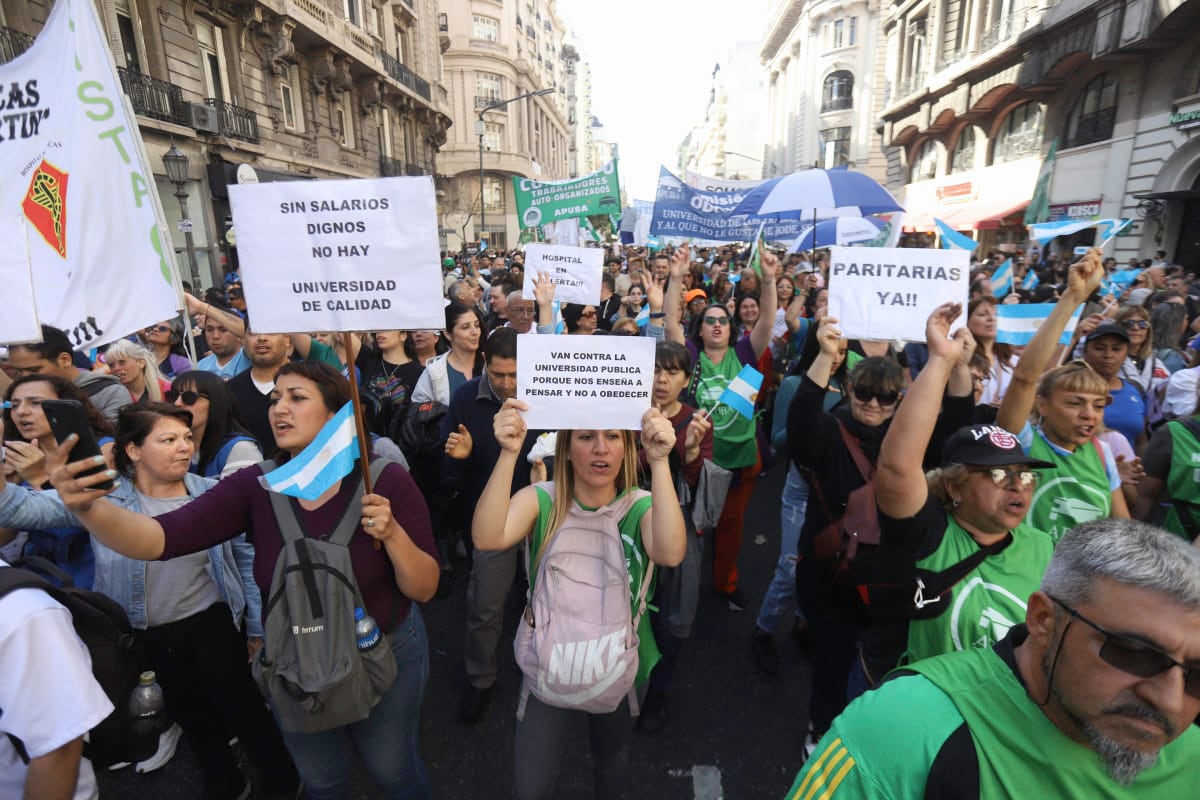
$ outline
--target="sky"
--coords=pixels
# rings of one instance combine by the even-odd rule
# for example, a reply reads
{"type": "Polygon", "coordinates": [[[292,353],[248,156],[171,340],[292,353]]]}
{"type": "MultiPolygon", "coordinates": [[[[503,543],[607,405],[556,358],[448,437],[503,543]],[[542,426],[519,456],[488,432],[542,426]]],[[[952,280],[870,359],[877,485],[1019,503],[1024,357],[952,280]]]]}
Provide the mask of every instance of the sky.
{"type": "Polygon", "coordinates": [[[693,126],[703,121],[714,65],[724,58],[730,46],[742,40],[759,41],[765,29],[767,0],[591,0],[557,0],[558,15],[573,30],[583,56],[592,68],[592,113],[601,120],[609,139],[620,146],[619,172],[629,198],[653,201],[660,163],[675,169],[679,144],[693,126]]]}

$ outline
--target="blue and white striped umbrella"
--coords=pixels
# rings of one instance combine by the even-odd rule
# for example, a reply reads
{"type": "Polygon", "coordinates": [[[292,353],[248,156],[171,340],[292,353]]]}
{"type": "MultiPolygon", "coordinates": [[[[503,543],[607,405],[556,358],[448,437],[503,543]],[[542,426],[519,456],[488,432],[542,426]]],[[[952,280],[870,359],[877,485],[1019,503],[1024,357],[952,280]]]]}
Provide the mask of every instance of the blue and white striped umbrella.
{"type": "Polygon", "coordinates": [[[815,226],[806,226],[806,230],[798,237],[788,249],[788,253],[792,253],[837,245],[841,246],[874,240],[886,223],[882,219],[846,216],[833,218],[819,222],[815,226]]]}
{"type": "Polygon", "coordinates": [[[799,211],[801,220],[814,216],[818,220],[842,216],[863,216],[904,210],[884,187],[866,175],[844,168],[830,170],[810,169],[766,181],[749,192],[738,206],[733,210],[732,215],[768,215],[799,211]]]}

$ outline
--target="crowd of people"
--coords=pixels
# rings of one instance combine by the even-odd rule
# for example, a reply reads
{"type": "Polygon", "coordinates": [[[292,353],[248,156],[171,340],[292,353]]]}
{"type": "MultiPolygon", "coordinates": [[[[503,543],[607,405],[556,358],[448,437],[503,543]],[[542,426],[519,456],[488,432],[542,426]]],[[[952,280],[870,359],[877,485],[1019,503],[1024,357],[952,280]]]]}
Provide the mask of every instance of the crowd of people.
{"type": "MultiPolygon", "coordinates": [[[[527,297],[521,252],[444,255],[445,327],[439,331],[257,333],[236,272],[180,314],[90,354],[75,352],[64,332],[44,325],[42,343],[10,345],[0,368],[4,432],[0,552],[6,562],[38,556],[125,610],[146,665],[162,685],[171,724],[137,772],[162,768],[184,737],[198,755],[207,798],[245,798],[252,788],[235,755],[250,762],[259,797],[347,797],[352,750],[387,798],[434,796],[417,740],[430,656],[420,607],[466,581],[465,674],[458,718],[473,725],[490,712],[509,591],[525,591],[529,602],[514,637],[523,684],[514,732],[513,795],[552,798],[572,718],[586,715],[597,798],[628,797],[632,735],[655,735],[668,726],[672,679],[696,620],[704,569],[728,613],[757,612],[747,648],[757,669],[772,679],[781,673],[777,635],[794,635],[812,664],[808,730],[797,732],[794,797],[1185,797],[1196,791],[1200,733],[1200,552],[1189,545],[1200,535],[1200,283],[1163,260],[1120,267],[1095,249],[1076,261],[1032,254],[1015,262],[1014,290],[996,298],[990,278],[1002,258],[972,259],[969,295],[930,314],[924,342],[847,340],[828,310],[828,256],[750,254],[734,246],[653,250],[615,245],[607,251],[597,304],[558,303],[549,277],[536,275],[527,297]],[[359,619],[376,620],[396,666],[361,714],[305,730],[263,675],[278,667],[271,617],[283,563],[304,539],[343,542],[359,619]],[[527,429],[516,394],[519,334],[645,336],[657,340],[652,401],[639,431],[527,429]],[[352,380],[361,393],[372,460],[313,499],[280,501],[261,477],[299,455],[349,400],[352,380]],[[767,586],[746,585],[737,568],[752,502],[780,510],[779,560],[767,586]],[[102,455],[71,461],[72,440],[58,442],[42,404],[66,399],[81,406],[102,455]],[[1017,348],[997,333],[998,304],[1053,304],[1032,340],[1017,348]],[[737,412],[720,398],[746,365],[765,375],[753,418],[737,412]],[[778,500],[755,489],[775,464],[787,474],[778,500]]],[[[61,614],[21,592],[0,600],[0,670],[18,677],[0,695],[0,796],[94,797],[96,782],[79,740],[112,707],[96,694],[61,614]],[[53,725],[28,709],[44,690],[55,695],[53,725]],[[36,613],[45,623],[35,634],[22,619],[36,613]]]]}

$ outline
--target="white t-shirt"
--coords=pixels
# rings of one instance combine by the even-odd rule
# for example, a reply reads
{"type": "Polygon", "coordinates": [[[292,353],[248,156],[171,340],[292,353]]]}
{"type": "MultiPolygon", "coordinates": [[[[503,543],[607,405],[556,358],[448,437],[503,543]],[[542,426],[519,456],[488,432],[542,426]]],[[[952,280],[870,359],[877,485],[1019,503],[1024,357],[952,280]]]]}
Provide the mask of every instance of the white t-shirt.
{"type": "MultiPolygon", "coordinates": [[[[114,711],[112,705],[91,673],[91,656],[75,632],[69,612],[46,593],[35,589],[19,589],[0,599],[0,710],[0,798],[23,797],[27,767],[9,740],[8,733],[21,739],[31,760],[43,756],[82,736],[114,711]]],[[[93,800],[99,794],[91,762],[82,758],[74,799],[93,800]]],[[[0,561],[0,570],[8,566],[0,561]]]]}

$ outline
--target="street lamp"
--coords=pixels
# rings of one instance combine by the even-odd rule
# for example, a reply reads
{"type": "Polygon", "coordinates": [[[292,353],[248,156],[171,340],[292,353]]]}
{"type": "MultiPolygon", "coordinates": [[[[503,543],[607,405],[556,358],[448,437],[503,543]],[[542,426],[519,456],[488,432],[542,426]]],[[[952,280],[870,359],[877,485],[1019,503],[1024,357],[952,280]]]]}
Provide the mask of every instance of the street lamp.
{"type": "Polygon", "coordinates": [[[480,197],[480,241],[486,235],[485,224],[486,216],[484,192],[484,150],[483,141],[485,130],[484,114],[489,111],[498,109],[525,98],[545,95],[555,92],[554,88],[547,88],[528,92],[506,100],[497,100],[479,109],[476,130],[479,140],[479,175],[480,197]]]}
{"type": "Polygon", "coordinates": [[[163,155],[162,159],[168,178],[176,187],[175,195],[180,205],[180,226],[184,233],[190,269],[191,281],[194,293],[200,290],[200,278],[192,231],[192,226],[187,206],[188,194],[187,190],[189,166],[189,157],[172,144],[171,148],[163,155]]]}

